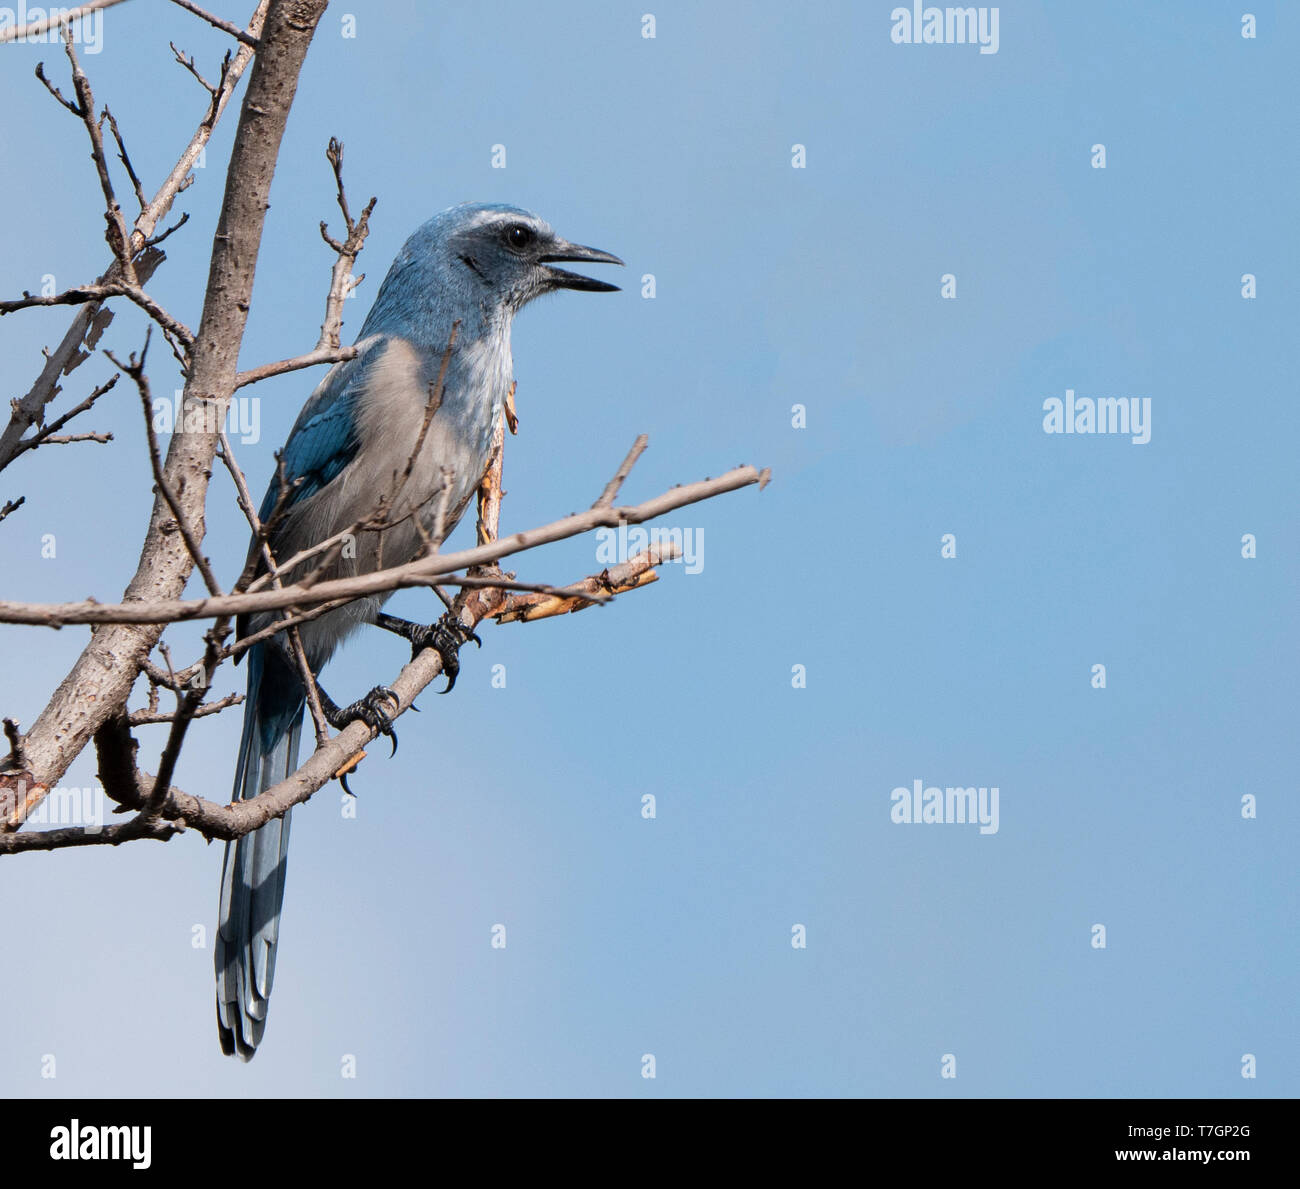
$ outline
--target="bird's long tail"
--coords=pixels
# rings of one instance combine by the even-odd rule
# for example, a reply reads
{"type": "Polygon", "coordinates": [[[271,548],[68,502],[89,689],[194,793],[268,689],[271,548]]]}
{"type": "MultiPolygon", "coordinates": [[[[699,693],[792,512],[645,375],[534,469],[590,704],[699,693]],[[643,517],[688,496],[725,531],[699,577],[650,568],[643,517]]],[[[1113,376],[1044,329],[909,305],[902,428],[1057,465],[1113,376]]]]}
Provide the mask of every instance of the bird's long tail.
{"type": "MultiPolygon", "coordinates": [[[[287,814],[226,846],[222,875],[218,929],[215,947],[216,993],[220,1043],[224,1053],[250,1061],[263,1036],[276,959],[291,819],[287,814]]],[[[301,682],[274,646],[255,645],[250,651],[247,695],[233,798],[248,799],[278,783],[296,770],[302,721],[303,693],[301,682]]]]}

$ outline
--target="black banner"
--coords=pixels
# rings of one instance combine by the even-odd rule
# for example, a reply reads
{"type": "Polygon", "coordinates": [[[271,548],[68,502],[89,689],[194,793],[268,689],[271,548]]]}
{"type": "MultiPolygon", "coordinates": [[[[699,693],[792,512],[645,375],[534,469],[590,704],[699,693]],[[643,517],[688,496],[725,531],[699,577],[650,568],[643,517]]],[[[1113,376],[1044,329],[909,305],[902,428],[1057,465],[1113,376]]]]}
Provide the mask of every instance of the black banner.
{"type": "Polygon", "coordinates": [[[861,1172],[899,1168],[928,1172],[1024,1170],[1052,1176],[1136,1166],[1214,1168],[1247,1176],[1295,1163],[1289,1144],[1296,1116],[1295,1102],[1284,1100],[661,1100],[652,1102],[623,1100],[329,1100],[64,1101],[8,1102],[4,1108],[11,1125],[3,1159],[6,1174],[40,1174],[67,1169],[94,1178],[109,1167],[146,1175],[203,1171],[219,1152],[226,1169],[292,1172],[295,1176],[437,1169],[468,1158],[496,1174],[515,1162],[539,1176],[558,1161],[571,1170],[596,1166],[617,1177],[619,1169],[682,1168],[675,1156],[723,1161],[733,1172],[781,1158],[812,1169],[840,1159],[861,1172]]]}

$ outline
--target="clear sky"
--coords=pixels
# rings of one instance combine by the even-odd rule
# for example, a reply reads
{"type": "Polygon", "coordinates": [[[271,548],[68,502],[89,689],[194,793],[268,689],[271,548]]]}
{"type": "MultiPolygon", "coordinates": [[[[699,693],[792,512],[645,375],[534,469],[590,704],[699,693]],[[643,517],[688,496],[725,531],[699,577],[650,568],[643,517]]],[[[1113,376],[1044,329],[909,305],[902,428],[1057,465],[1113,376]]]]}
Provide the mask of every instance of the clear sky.
{"type": "MultiPolygon", "coordinates": [[[[523,312],[514,332],[520,435],[507,444],[504,527],[525,528],[590,505],[639,432],[651,441],[624,494],[635,500],[745,461],[772,467],[773,482],[668,517],[704,545],[698,574],[667,565],[657,586],[564,620],[486,628],[451,697],[424,694],[392,761],[378,744],[353,778],[355,818],[332,785],[295,813],[279,964],[265,1042],[249,1067],[218,1054],[211,950],[222,848],[197,838],[14,857],[0,863],[8,920],[0,979],[15,1024],[0,1051],[0,1095],[493,1095],[1278,1096],[1298,1093],[1296,917],[1297,501],[1297,8],[1269,1],[1000,4],[998,48],[893,42],[890,3],[345,3],[328,10],[308,59],[276,176],[242,362],[246,368],[314,345],[332,260],[316,224],[338,224],[324,144],[342,138],[352,205],[380,196],[345,332],[354,335],[400,243],[426,217],[459,200],[510,201],[628,262],[620,295],[560,294],[523,312]],[[999,825],[894,823],[894,789],[996,787],[999,825]],[[1044,401],[1147,398],[1149,436],[1045,433],[1044,401]]],[[[84,420],[117,440],[38,450],[0,475],[0,499],[28,498],[0,528],[4,597],[116,599],[134,567],[151,498],[140,410],[125,381],[84,420]]],[[[31,77],[38,59],[68,89],[58,46],[0,46],[0,291],[90,281],[107,261],[97,187],[81,128],[31,77]]],[[[211,78],[229,39],[168,4],[133,0],[105,14],[100,52],[82,57],[99,101],[111,104],[150,194],[189,137],[205,99],[166,48],[173,38],[211,78]]],[[[150,289],[194,327],[237,113],[232,109],[178,208],[191,214],[150,289]]],[[[0,711],[29,725],[84,645],[88,631],[0,628],[0,711]]],[[[175,779],[187,791],[228,797],[240,724],[235,710],[195,726],[175,779]]],[[[260,433],[238,451],[259,493],[317,371],[255,389],[260,433]]],[[[0,320],[0,378],[9,397],[24,394],[69,313],[33,311],[0,320]]],[[[352,640],[325,683],[341,702],[398,673],[406,645],[377,631],[352,640]]],[[[227,585],[242,565],[247,528],[217,473],[206,547],[227,585]]],[[[530,581],[566,581],[601,568],[590,537],[512,563],[530,581]]],[[[139,349],[143,321],[124,308],[103,340],[117,352],[139,349]]],[[[112,373],[101,356],[68,379],[57,412],[112,373]]],[[[431,619],[433,596],[404,591],[389,610],[431,619]]],[[[156,392],[179,386],[160,342],[150,362],[156,392]]],[[[166,728],[142,728],[142,763],[153,768],[166,728]]],[[[253,1],[211,0],[214,11],[242,22],[253,1]]],[[[95,786],[89,753],[65,783],[95,786]]],[[[193,628],[174,632],[177,658],[194,654],[193,628]]],[[[225,668],[215,692],[239,689],[244,670],[225,668]]]]}

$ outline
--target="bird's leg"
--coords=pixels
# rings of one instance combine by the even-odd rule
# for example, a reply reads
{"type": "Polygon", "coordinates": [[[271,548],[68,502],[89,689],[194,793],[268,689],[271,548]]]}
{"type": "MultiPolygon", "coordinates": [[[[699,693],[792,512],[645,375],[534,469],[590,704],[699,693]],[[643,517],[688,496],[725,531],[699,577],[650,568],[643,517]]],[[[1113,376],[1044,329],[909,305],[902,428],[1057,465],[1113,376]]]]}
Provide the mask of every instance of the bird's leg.
{"type": "Polygon", "coordinates": [[[376,686],[360,699],[345,707],[341,708],[332,700],[317,680],[316,685],[322,711],[329,724],[337,730],[341,730],[354,721],[363,721],[373,730],[391,740],[392,748],[390,755],[394,755],[397,749],[397,737],[389,714],[384,707],[384,702],[389,700],[395,709],[401,704],[398,695],[386,686],[376,686]]]}
{"type": "Polygon", "coordinates": [[[447,686],[441,693],[449,693],[453,687],[459,672],[458,650],[470,640],[481,647],[481,640],[472,630],[464,626],[450,609],[435,623],[425,626],[380,612],[374,623],[378,626],[402,637],[412,644],[412,660],[425,648],[434,648],[441,658],[443,671],[449,680],[447,686]]]}

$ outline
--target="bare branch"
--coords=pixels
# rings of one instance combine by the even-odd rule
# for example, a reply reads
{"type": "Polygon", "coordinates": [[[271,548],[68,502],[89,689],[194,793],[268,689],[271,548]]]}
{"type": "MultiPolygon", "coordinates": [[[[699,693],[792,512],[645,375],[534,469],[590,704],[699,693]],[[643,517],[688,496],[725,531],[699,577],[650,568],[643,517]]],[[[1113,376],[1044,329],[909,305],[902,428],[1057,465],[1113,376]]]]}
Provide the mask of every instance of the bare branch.
{"type": "Polygon", "coordinates": [[[629,592],[659,580],[654,567],[680,555],[680,547],[670,542],[652,548],[637,556],[645,558],[647,569],[630,574],[621,572],[618,576],[608,569],[568,588],[541,591],[533,596],[510,600],[509,606],[493,614],[499,623],[525,622],[572,613],[607,601],[617,594],[629,592]]]}
{"type": "Polygon", "coordinates": [[[339,607],[344,606],[356,600],[347,597],[322,604],[299,614],[290,614],[278,619],[264,629],[241,638],[223,650],[226,657],[238,656],[254,645],[272,637],[286,629],[317,618],[339,607]]]}
{"type": "Polygon", "coordinates": [[[258,47],[259,43],[258,39],[233,24],[206,11],[190,0],[171,0],[175,4],[240,41],[244,45],[254,48],[258,47]]]}
{"type": "Polygon", "coordinates": [[[377,202],[376,196],[371,198],[356,221],[351,217],[342,176],[343,144],[332,136],[325,153],[334,173],[337,187],[337,201],[345,222],[346,238],[343,243],[329,236],[324,220],[320,225],[320,232],[323,239],[338,255],[332,270],[331,285],[327,298],[326,313],[316,350],[339,347],[344,301],[352,290],[364,279],[364,274],[353,279],[352,269],[368,234],[369,218],[377,202]]]}
{"type": "Polygon", "coordinates": [[[124,842],[145,839],[164,841],[186,830],[183,820],[167,821],[133,819],[129,822],[101,827],[72,827],[16,834],[0,832],[0,854],[33,851],[47,851],[87,845],[119,845],[124,842]]]}
{"type": "MultiPolygon", "coordinates": [[[[78,105],[71,109],[81,117],[91,142],[92,155],[105,204],[106,238],[125,280],[133,286],[137,284],[127,225],[114,192],[104,148],[101,123],[94,115],[94,96],[88,79],[81,67],[73,45],[71,24],[64,26],[65,52],[71,65],[73,86],[78,105]]],[[[141,193],[141,208],[145,204],[141,193]]]]}
{"type": "Polygon", "coordinates": [[[607,507],[611,505],[638,459],[648,446],[648,435],[642,433],[636,440],[618,470],[606,486],[601,495],[592,506],[594,508],[607,507]]]}
{"type": "Polygon", "coordinates": [[[21,496],[16,500],[6,501],[2,508],[0,506],[0,521],[2,521],[26,502],[26,496],[21,496]]]}
{"type": "MultiPolygon", "coordinates": [[[[191,716],[195,719],[210,716],[230,707],[242,704],[246,698],[242,694],[232,693],[214,702],[200,705],[191,716]]],[[[151,710],[136,710],[129,714],[128,719],[132,726],[168,723],[174,721],[175,712],[162,713],[151,710]]]]}
{"type": "Polygon", "coordinates": [[[186,211],[181,216],[177,222],[159,234],[150,238],[147,242],[147,246],[154,247],[163,242],[175,232],[185,225],[189,220],[189,215],[186,211]]]}
{"type": "Polygon", "coordinates": [[[80,442],[94,442],[102,444],[106,444],[114,440],[112,432],[98,431],[90,431],[80,433],[64,435],[42,435],[39,445],[69,444],[80,442]]]}
{"type": "MultiPolygon", "coordinates": [[[[141,211],[147,207],[147,200],[144,194],[141,182],[134,169],[126,149],[117,123],[109,108],[105,106],[101,117],[107,121],[119,150],[118,156],[129,176],[141,211]]],[[[155,243],[160,242],[165,236],[151,241],[155,243]]]]}
{"type": "Polygon", "coordinates": [[[140,828],[148,828],[159,813],[171,788],[171,779],[187,730],[206,694],[219,661],[219,655],[230,625],[228,617],[219,619],[206,634],[206,646],[203,664],[204,681],[201,686],[190,687],[182,698],[171,721],[168,737],[153,786],[137,820],[140,828]]]}
{"type": "Polygon", "coordinates": [[[513,554],[584,533],[598,527],[645,522],[674,509],[754,484],[766,484],[768,472],[744,465],[715,478],[678,486],[640,505],[590,509],[529,531],[515,533],[496,541],[450,554],[434,554],[397,567],[318,583],[307,589],[296,583],[276,590],[214,596],[192,600],[173,599],[143,600],[106,604],[91,600],[73,603],[41,604],[0,601],[0,622],[56,627],[76,623],[161,625],[166,623],[312,605],[340,598],[352,599],[404,588],[430,585],[433,580],[447,577],[463,567],[482,565],[513,554]]]}
{"type": "MultiPolygon", "coordinates": [[[[193,55],[187,56],[178,48],[174,42],[168,42],[176,61],[192,75],[208,93],[211,98],[215,98],[219,88],[208,82],[198,70],[193,55]]],[[[225,56],[227,67],[230,59],[230,53],[228,50],[225,56]]]]}
{"type": "Polygon", "coordinates": [[[60,89],[45,75],[43,62],[38,62],[34,72],[36,77],[46,88],[55,99],[59,103],[75,116],[83,118],[83,110],[77,103],[70,101],[64,97],[60,89]]]}
{"type": "Polygon", "coordinates": [[[271,377],[327,363],[331,364],[355,358],[358,352],[355,346],[335,348],[317,348],[307,354],[263,365],[237,374],[235,381],[236,389],[259,382],[271,377]]]}
{"type": "Polygon", "coordinates": [[[22,440],[15,452],[14,457],[24,452],[56,441],[85,440],[108,441],[113,439],[111,433],[105,434],[74,435],[62,438],[54,437],[60,429],[79,414],[88,410],[102,396],[114,387],[120,375],[115,373],[106,383],[94,389],[86,399],[32,436],[22,440]]]}
{"type": "Polygon", "coordinates": [[[173,334],[188,348],[193,348],[194,334],[181,322],[166,311],[152,298],[135,284],[119,280],[71,288],[59,294],[40,296],[24,291],[22,298],[0,301],[0,316],[28,308],[96,303],[115,296],[125,297],[147,312],[159,326],[173,334]]]}

